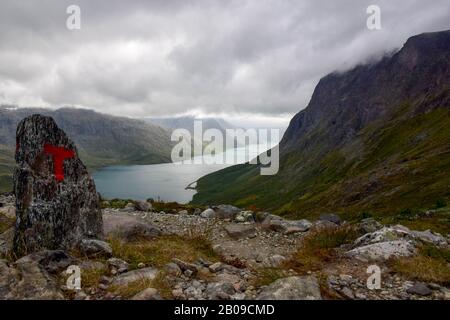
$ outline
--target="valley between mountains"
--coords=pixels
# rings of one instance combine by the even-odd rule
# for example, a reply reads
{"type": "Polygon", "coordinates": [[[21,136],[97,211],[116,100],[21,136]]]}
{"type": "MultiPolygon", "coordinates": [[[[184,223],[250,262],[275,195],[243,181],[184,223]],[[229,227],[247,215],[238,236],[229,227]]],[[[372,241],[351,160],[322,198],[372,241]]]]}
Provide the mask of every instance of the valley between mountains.
{"type": "Polygon", "coordinates": [[[99,195],[87,168],[116,163],[158,163],[168,161],[170,135],[166,129],[137,120],[111,118],[94,112],[63,109],[53,111],[33,109],[34,116],[27,114],[31,110],[0,110],[2,117],[0,155],[3,184],[15,187],[13,192],[0,193],[0,299],[153,300],[167,299],[250,300],[315,300],[326,299],[370,300],[421,299],[450,300],[450,90],[450,31],[416,35],[407,41],[401,50],[374,63],[362,65],[345,72],[331,74],[320,80],[307,107],[294,116],[280,144],[280,172],[273,176],[260,176],[259,167],[246,164],[229,167],[201,178],[197,184],[197,193],[191,203],[185,204],[148,199],[105,199],[99,195]],[[42,147],[49,143],[73,154],[63,165],[65,179],[55,179],[55,160],[42,147]],[[71,289],[66,270],[73,264],[81,270],[81,288],[71,289]],[[69,121],[67,114],[73,114],[81,122],[69,121]],[[367,280],[373,275],[378,276],[378,285],[367,280]]]}

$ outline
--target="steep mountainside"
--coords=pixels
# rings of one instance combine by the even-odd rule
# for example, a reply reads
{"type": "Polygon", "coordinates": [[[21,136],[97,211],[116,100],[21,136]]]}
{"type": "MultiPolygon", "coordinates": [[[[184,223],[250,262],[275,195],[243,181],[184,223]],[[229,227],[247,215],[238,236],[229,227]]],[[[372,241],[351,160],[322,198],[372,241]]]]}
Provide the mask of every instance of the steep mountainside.
{"type": "Polygon", "coordinates": [[[373,64],[358,66],[348,72],[331,74],[320,80],[307,107],[293,118],[280,144],[280,172],[274,176],[259,176],[259,167],[246,164],[231,167],[199,179],[197,186],[199,193],[194,196],[193,203],[211,203],[230,202],[242,206],[255,205],[260,208],[271,209],[288,216],[307,217],[326,212],[339,212],[350,217],[363,213],[391,214],[429,206],[448,200],[450,195],[450,62],[450,31],[417,35],[409,39],[400,51],[373,64]]]}
{"type": "Polygon", "coordinates": [[[8,190],[11,185],[10,173],[14,164],[13,156],[15,144],[16,127],[19,121],[29,115],[36,113],[51,116],[56,122],[75,142],[78,147],[81,158],[90,168],[113,164],[149,164],[165,162],[169,162],[172,142],[170,140],[170,134],[166,129],[137,120],[100,114],[90,110],[67,108],[54,110],[30,108],[13,109],[0,106],[0,190],[8,190]]]}

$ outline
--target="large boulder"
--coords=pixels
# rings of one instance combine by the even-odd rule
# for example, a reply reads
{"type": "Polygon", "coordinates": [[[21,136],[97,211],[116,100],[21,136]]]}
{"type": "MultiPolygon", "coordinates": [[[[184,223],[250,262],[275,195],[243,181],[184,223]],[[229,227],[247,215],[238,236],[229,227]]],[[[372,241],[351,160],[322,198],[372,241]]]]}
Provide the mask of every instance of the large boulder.
{"type": "Polygon", "coordinates": [[[57,274],[66,269],[74,260],[63,251],[59,250],[45,250],[25,256],[18,260],[13,264],[9,264],[4,260],[0,260],[0,299],[52,300],[64,298],[57,279],[57,274]]]}
{"type": "Polygon", "coordinates": [[[420,240],[424,242],[433,244],[437,246],[445,246],[447,245],[447,241],[441,234],[437,233],[434,232],[428,229],[429,230],[421,231],[412,231],[411,234],[411,238],[420,240]]]}
{"type": "Polygon", "coordinates": [[[234,220],[234,221],[239,223],[250,222],[255,222],[254,215],[252,211],[240,211],[236,216],[234,220]]]}
{"type": "Polygon", "coordinates": [[[116,237],[125,241],[130,242],[141,240],[149,240],[159,236],[162,232],[158,227],[149,223],[140,221],[135,217],[122,214],[108,215],[103,216],[104,224],[104,232],[105,236],[109,236],[116,237]]]}
{"type": "Polygon", "coordinates": [[[339,216],[335,214],[322,214],[319,219],[319,220],[324,221],[328,221],[334,223],[334,224],[339,225],[341,224],[341,220],[339,216]]]}
{"type": "Polygon", "coordinates": [[[80,252],[88,257],[92,258],[103,257],[111,257],[112,255],[112,249],[110,245],[106,242],[100,240],[94,239],[83,239],[80,243],[79,248],[80,252]]]}
{"type": "Polygon", "coordinates": [[[250,238],[255,237],[256,233],[256,228],[252,225],[232,224],[224,226],[224,228],[227,233],[231,238],[238,239],[249,237],[250,238]]]}
{"type": "Polygon", "coordinates": [[[398,240],[382,242],[379,242],[358,247],[349,251],[344,254],[348,257],[353,258],[364,262],[371,261],[385,261],[393,257],[404,257],[411,256],[416,254],[416,250],[413,242],[409,240],[403,240],[398,240]]]}
{"type": "Polygon", "coordinates": [[[232,205],[219,205],[214,207],[213,208],[216,213],[217,213],[217,217],[221,219],[234,219],[237,214],[242,210],[232,205]]]}
{"type": "Polygon", "coordinates": [[[152,204],[148,202],[140,201],[136,201],[135,203],[135,207],[137,211],[142,211],[146,212],[151,210],[152,208],[152,204]]]}
{"type": "Polygon", "coordinates": [[[99,197],[96,191],[95,185],[86,168],[80,159],[75,145],[57,125],[52,118],[39,115],[32,115],[22,120],[17,127],[15,159],[17,164],[14,173],[14,190],[16,197],[16,222],[13,249],[15,254],[19,256],[45,248],[50,249],[69,249],[75,246],[84,238],[96,238],[101,236],[102,230],[102,219],[99,202],[99,197]]]}
{"type": "Polygon", "coordinates": [[[258,300],[320,300],[322,299],[318,282],[314,276],[294,276],[290,277],[279,279],[274,282],[263,289],[256,299],[258,300]]]}
{"type": "Polygon", "coordinates": [[[199,215],[203,218],[216,218],[217,216],[217,214],[213,209],[209,208],[205,210],[199,215]]]}
{"type": "Polygon", "coordinates": [[[134,270],[124,273],[123,273],[117,277],[113,280],[112,285],[117,286],[125,286],[137,281],[142,280],[151,280],[155,279],[158,274],[158,270],[152,267],[148,267],[146,268],[134,270]]]}
{"type": "Polygon", "coordinates": [[[308,231],[312,227],[312,223],[305,219],[297,220],[286,220],[278,216],[274,215],[268,215],[265,219],[261,224],[262,229],[289,234],[308,231]]]}

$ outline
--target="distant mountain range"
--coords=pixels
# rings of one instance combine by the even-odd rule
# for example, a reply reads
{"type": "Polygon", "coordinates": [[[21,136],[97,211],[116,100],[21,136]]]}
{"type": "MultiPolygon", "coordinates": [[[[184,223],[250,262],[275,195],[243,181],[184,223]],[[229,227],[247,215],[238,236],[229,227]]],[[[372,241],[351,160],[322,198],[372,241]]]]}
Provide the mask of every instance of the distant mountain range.
{"type": "Polygon", "coordinates": [[[246,164],[234,166],[208,175],[199,180],[193,202],[199,204],[231,203],[243,207],[252,205],[264,209],[271,209],[280,214],[293,217],[314,217],[321,213],[337,212],[349,218],[368,213],[383,215],[406,212],[411,209],[432,207],[436,204],[450,199],[450,31],[417,35],[408,39],[402,49],[376,63],[358,66],[346,72],[330,74],[320,80],[307,107],[294,116],[280,144],[280,172],[273,176],[260,176],[258,166],[246,164]]]}
{"type": "Polygon", "coordinates": [[[194,120],[202,120],[203,131],[210,129],[217,129],[224,133],[226,129],[233,129],[236,127],[231,124],[223,119],[219,118],[197,118],[193,116],[179,116],[177,117],[153,118],[144,118],[144,122],[145,121],[149,123],[167,128],[172,130],[175,129],[185,129],[192,133],[194,129],[194,120]]]}
{"type": "MultiPolygon", "coordinates": [[[[219,118],[199,118],[192,116],[174,116],[176,117],[152,118],[144,118],[145,121],[152,124],[161,126],[167,129],[171,132],[176,129],[185,129],[189,131],[191,135],[192,141],[192,148],[196,142],[197,143],[204,146],[209,143],[202,141],[196,141],[194,135],[194,123],[197,119],[197,121],[201,121],[203,134],[207,129],[215,129],[219,130],[222,134],[224,138],[223,143],[223,148],[226,149],[226,142],[225,138],[227,137],[226,130],[229,129],[236,129],[236,126],[235,126],[223,119],[219,118]]],[[[236,146],[243,146],[242,143],[236,142],[236,146]]],[[[228,138],[233,139],[233,137],[231,136],[228,138]]]]}
{"type": "Polygon", "coordinates": [[[111,116],[84,109],[64,108],[55,110],[36,108],[13,108],[9,106],[0,106],[0,191],[10,190],[12,183],[11,175],[14,164],[15,135],[18,122],[26,116],[37,113],[51,116],[76,144],[81,158],[90,169],[113,164],[150,164],[170,162],[170,155],[173,144],[170,140],[170,133],[167,129],[138,120],[111,116]]]}

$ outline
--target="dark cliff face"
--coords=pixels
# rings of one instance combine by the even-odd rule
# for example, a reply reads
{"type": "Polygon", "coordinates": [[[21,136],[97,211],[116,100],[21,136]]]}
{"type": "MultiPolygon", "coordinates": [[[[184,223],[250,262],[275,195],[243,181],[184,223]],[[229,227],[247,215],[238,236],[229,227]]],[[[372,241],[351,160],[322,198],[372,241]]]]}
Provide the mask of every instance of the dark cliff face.
{"type": "Polygon", "coordinates": [[[400,51],[371,64],[357,66],[349,71],[327,75],[318,84],[307,107],[294,116],[280,144],[280,170],[276,176],[261,177],[257,167],[246,165],[231,167],[204,177],[197,182],[199,192],[194,197],[195,203],[215,203],[230,202],[241,206],[252,205],[290,215],[305,216],[315,213],[335,211],[357,212],[374,210],[382,212],[394,211],[406,205],[417,206],[429,205],[439,198],[448,196],[447,179],[442,173],[450,168],[450,86],[450,31],[417,35],[409,39],[400,51]]]}
{"type": "MultiPolygon", "coordinates": [[[[352,138],[363,128],[372,121],[385,119],[395,111],[395,106],[403,102],[437,94],[450,85],[450,31],[424,34],[410,38],[399,52],[374,64],[358,66],[348,72],[331,74],[321,79],[314,91],[309,105],[293,118],[280,145],[281,149],[285,152],[300,147],[299,142],[304,135],[321,126],[326,129],[323,142],[331,147],[352,138]]],[[[425,105],[421,105],[421,112],[431,109],[438,106],[448,104],[449,99],[447,95],[444,101],[430,101],[425,105]]]]}

